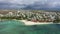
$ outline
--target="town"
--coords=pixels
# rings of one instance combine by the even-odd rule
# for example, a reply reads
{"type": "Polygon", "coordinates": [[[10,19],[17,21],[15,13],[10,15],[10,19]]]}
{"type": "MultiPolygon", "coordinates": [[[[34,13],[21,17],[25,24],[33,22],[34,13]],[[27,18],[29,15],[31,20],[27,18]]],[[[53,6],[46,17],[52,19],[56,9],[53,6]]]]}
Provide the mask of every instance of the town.
{"type": "Polygon", "coordinates": [[[0,10],[0,19],[11,19],[24,20],[36,22],[60,22],[60,12],[58,11],[54,11],[42,10],[0,10]]]}

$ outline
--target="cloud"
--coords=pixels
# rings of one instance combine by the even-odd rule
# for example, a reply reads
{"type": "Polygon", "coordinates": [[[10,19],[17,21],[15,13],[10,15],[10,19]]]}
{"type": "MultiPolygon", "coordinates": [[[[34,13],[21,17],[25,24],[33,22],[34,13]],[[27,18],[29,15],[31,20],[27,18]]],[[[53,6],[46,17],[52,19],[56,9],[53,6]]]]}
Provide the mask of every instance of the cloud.
{"type": "Polygon", "coordinates": [[[38,1],[33,4],[38,5],[40,6],[38,7],[39,6],[35,6],[39,8],[39,7],[42,8],[60,8],[60,0],[42,0],[38,1]]]}
{"type": "Polygon", "coordinates": [[[0,8],[1,6],[12,7],[17,7],[15,8],[19,7],[17,8],[21,7],[19,8],[26,7],[28,5],[29,7],[29,5],[34,7],[35,8],[60,8],[60,0],[0,0],[0,8]],[[38,5],[39,5],[39,6],[38,7],[38,5]]]}
{"type": "Polygon", "coordinates": [[[6,2],[16,4],[31,4],[35,2],[36,1],[40,1],[38,0],[0,0],[0,2],[6,2]]]}

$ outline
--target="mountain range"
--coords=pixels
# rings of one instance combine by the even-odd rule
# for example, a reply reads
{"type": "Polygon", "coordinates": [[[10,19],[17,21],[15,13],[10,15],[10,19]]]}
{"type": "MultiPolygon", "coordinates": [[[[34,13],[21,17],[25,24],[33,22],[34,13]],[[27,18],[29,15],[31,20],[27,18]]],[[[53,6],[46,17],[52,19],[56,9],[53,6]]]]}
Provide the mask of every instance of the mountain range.
{"type": "Polygon", "coordinates": [[[42,4],[41,2],[36,2],[32,4],[27,5],[25,4],[17,4],[5,2],[0,2],[0,9],[18,9],[31,10],[60,10],[60,6],[55,7],[51,7],[47,4],[49,3],[42,4]]]}

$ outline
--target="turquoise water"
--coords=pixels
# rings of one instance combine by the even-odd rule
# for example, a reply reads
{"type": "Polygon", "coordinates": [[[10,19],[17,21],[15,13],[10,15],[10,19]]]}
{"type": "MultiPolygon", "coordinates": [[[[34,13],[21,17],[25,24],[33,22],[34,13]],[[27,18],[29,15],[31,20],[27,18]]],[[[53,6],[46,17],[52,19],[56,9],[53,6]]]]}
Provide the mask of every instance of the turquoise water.
{"type": "Polygon", "coordinates": [[[7,20],[9,21],[0,22],[0,34],[60,34],[60,24],[53,24],[43,25],[39,25],[27,26],[23,24],[25,23],[13,20],[7,20]]]}

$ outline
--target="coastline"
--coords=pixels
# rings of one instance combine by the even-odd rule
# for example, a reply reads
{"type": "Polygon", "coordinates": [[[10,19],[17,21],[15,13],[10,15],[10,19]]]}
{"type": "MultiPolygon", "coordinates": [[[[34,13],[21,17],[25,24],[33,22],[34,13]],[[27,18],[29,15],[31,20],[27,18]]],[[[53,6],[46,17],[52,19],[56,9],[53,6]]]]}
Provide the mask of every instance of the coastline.
{"type": "Polygon", "coordinates": [[[20,21],[24,22],[25,25],[38,25],[49,24],[53,24],[53,22],[35,22],[24,20],[17,20],[20,21]]]}
{"type": "MultiPolygon", "coordinates": [[[[56,23],[50,22],[35,22],[24,20],[16,20],[22,22],[26,25],[39,25],[50,24],[60,24],[60,23],[56,23]]],[[[12,19],[15,20],[17,19],[12,19]]]]}

